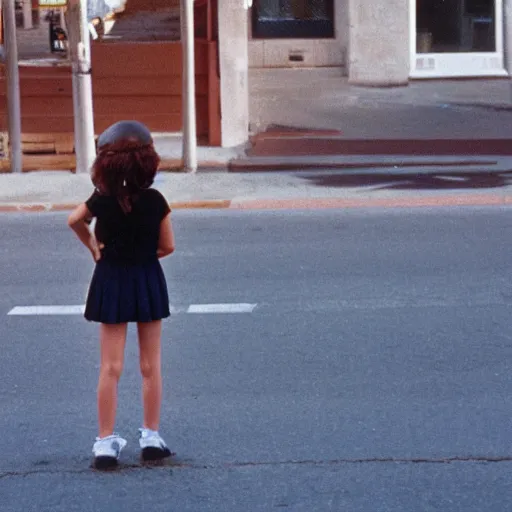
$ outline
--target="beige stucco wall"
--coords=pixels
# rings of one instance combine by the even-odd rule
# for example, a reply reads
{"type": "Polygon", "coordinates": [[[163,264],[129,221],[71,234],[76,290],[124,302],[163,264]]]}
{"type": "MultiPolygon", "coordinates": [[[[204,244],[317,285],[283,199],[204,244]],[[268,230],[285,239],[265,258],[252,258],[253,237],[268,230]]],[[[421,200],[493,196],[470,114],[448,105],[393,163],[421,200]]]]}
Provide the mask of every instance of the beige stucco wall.
{"type": "MultiPolygon", "coordinates": [[[[324,67],[346,67],[347,47],[349,38],[348,11],[348,0],[335,0],[334,10],[335,22],[335,38],[331,39],[249,39],[249,67],[254,68],[263,68],[324,67]],[[298,54],[303,55],[303,61],[299,62],[290,60],[290,54],[298,54]]],[[[248,22],[250,31],[251,19],[249,14],[248,22]]]]}
{"type": "Polygon", "coordinates": [[[505,66],[508,72],[512,75],[512,0],[504,0],[504,25],[505,29],[504,33],[505,59],[505,66]]]}
{"type": "Polygon", "coordinates": [[[244,143],[248,140],[249,132],[249,117],[248,66],[248,34],[247,11],[242,1],[238,0],[223,0],[219,2],[218,13],[219,35],[219,49],[221,92],[221,138],[223,147],[233,147],[244,143]]]}
{"type": "Polygon", "coordinates": [[[349,0],[349,45],[348,74],[350,82],[356,84],[379,86],[386,86],[407,84],[409,76],[410,61],[409,50],[409,0],[386,0],[386,2],[377,2],[373,0],[349,0]]]}

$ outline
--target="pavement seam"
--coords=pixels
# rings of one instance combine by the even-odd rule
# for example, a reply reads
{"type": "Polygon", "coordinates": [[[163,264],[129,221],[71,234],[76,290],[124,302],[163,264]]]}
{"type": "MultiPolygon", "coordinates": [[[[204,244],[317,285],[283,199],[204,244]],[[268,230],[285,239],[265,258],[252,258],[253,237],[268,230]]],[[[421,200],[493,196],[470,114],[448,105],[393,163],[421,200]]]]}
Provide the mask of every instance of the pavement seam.
{"type": "MultiPolygon", "coordinates": [[[[222,463],[218,464],[177,462],[173,462],[161,464],[121,464],[118,468],[106,472],[134,471],[144,469],[194,469],[211,470],[256,467],[301,466],[324,466],[358,464],[441,464],[464,463],[495,463],[512,462],[512,455],[495,457],[485,456],[472,456],[462,457],[458,456],[435,458],[392,458],[365,458],[321,460],[306,460],[268,461],[246,461],[222,463]]],[[[56,470],[48,469],[0,472],[0,480],[6,478],[26,477],[31,475],[52,474],[85,474],[102,472],[90,467],[80,469],[56,470]]]]}

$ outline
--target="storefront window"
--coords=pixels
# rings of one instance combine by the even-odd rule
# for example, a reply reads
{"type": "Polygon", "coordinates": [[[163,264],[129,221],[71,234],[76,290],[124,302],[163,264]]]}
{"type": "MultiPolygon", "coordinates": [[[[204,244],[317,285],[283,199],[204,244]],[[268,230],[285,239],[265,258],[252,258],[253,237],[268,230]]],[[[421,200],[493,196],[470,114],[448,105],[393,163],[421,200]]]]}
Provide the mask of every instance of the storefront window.
{"type": "Polygon", "coordinates": [[[253,36],[265,38],[329,38],[334,37],[333,6],[333,0],[256,0],[253,9],[253,36]]]}
{"type": "Polygon", "coordinates": [[[449,53],[496,52],[496,31],[495,0],[416,0],[417,53],[449,53]]]}

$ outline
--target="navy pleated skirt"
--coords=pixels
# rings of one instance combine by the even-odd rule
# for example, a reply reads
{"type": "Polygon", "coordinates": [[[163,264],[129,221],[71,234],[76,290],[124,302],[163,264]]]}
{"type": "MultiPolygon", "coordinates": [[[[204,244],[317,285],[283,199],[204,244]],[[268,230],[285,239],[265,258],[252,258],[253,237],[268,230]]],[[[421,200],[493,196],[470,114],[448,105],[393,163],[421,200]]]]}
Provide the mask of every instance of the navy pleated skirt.
{"type": "Polygon", "coordinates": [[[168,292],[165,277],[159,261],[157,258],[141,263],[119,262],[106,259],[99,260],[96,265],[89,288],[84,316],[87,320],[101,323],[112,324],[131,322],[148,322],[162,319],[170,316],[168,292]]]}

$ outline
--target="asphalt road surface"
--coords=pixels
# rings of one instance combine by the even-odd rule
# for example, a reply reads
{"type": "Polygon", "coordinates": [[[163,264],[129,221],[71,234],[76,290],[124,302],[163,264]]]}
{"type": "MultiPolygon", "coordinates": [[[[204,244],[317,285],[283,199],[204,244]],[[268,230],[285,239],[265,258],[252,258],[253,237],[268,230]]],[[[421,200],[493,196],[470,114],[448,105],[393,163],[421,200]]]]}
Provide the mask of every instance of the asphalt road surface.
{"type": "Polygon", "coordinates": [[[134,329],[129,332],[125,370],[121,383],[117,431],[129,440],[117,472],[97,473],[89,468],[96,429],[95,391],[98,368],[97,327],[80,316],[93,261],[65,225],[65,214],[5,214],[0,217],[0,508],[1,512],[142,511],[272,511],[453,511],[476,512],[508,510],[512,497],[511,365],[512,337],[510,326],[512,298],[511,260],[512,208],[446,208],[438,209],[291,211],[176,211],[177,252],[164,262],[174,314],[164,325],[164,404],[161,432],[177,455],[171,463],[158,467],[142,467],[139,462],[137,431],[141,420],[140,382],[134,329]],[[76,306],[51,310],[40,310],[36,306],[76,306]]]}

